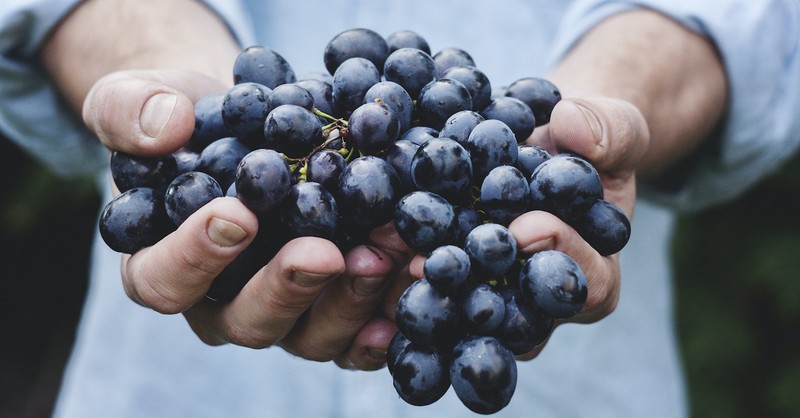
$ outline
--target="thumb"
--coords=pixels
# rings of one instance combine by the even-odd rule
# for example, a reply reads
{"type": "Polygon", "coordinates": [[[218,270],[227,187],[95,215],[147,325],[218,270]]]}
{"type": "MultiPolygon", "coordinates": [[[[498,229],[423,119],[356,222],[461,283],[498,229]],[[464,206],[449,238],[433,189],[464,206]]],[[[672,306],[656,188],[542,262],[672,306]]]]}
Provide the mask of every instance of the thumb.
{"type": "Polygon", "coordinates": [[[123,71],[110,74],[100,79],[89,92],[83,106],[83,118],[85,123],[108,149],[139,155],[161,155],[177,150],[190,138],[194,127],[194,102],[205,94],[226,90],[226,86],[222,82],[197,72],[172,70],[151,71],[123,71]]]}
{"type": "Polygon", "coordinates": [[[583,156],[591,161],[598,170],[611,174],[632,171],[642,159],[649,145],[650,137],[648,126],[641,112],[632,104],[623,100],[606,97],[594,97],[590,98],[574,98],[561,100],[554,108],[549,126],[549,135],[554,147],[560,152],[569,151],[583,156]]]}

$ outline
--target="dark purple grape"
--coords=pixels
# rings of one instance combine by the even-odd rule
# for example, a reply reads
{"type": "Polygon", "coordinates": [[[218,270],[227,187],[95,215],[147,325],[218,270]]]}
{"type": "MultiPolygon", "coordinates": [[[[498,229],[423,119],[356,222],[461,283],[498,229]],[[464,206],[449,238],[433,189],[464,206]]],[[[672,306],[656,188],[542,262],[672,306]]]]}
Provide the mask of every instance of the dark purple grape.
{"type": "Polygon", "coordinates": [[[192,150],[186,147],[183,147],[171,153],[176,162],[176,176],[190,171],[194,171],[201,152],[192,150]]]}
{"type": "Polygon", "coordinates": [[[290,104],[299,106],[311,111],[315,106],[314,98],[308,90],[295,83],[291,84],[283,84],[276,87],[269,93],[267,102],[268,112],[269,112],[281,105],[290,104]]]}
{"type": "Polygon", "coordinates": [[[498,291],[488,284],[484,283],[480,283],[468,292],[461,303],[464,315],[464,321],[467,329],[471,334],[480,335],[492,335],[495,331],[502,323],[505,316],[506,309],[503,296],[498,291]]]}
{"type": "Polygon", "coordinates": [[[236,137],[250,145],[262,144],[264,121],[269,112],[268,103],[268,97],[271,89],[264,85],[252,82],[236,84],[227,91],[222,103],[222,118],[227,129],[236,137]]]}
{"type": "Polygon", "coordinates": [[[531,135],[536,125],[535,119],[532,111],[525,103],[512,97],[503,96],[494,99],[484,108],[479,112],[487,119],[494,119],[502,121],[511,129],[515,136],[517,142],[522,143],[531,135]]]}
{"type": "Polygon", "coordinates": [[[290,170],[286,161],[278,152],[268,149],[257,149],[247,154],[241,161],[236,170],[236,187],[238,199],[253,212],[258,215],[263,215],[278,207],[289,193],[292,186],[290,170]]]}
{"type": "Polygon", "coordinates": [[[191,149],[199,152],[212,142],[221,138],[232,136],[232,134],[225,125],[222,115],[222,107],[226,93],[222,92],[208,94],[203,96],[194,103],[195,123],[193,133],[187,145],[191,149]]]}
{"type": "Polygon", "coordinates": [[[241,159],[251,151],[249,147],[235,137],[226,137],[213,142],[202,151],[196,163],[195,170],[208,174],[215,178],[222,189],[226,190],[235,181],[236,173],[236,169],[241,159]]]}
{"type": "Polygon", "coordinates": [[[405,243],[411,248],[422,253],[427,253],[442,245],[452,244],[455,237],[455,214],[453,206],[445,199],[437,194],[425,191],[414,191],[402,197],[397,204],[394,213],[394,221],[396,230],[405,243]]]}
{"type": "Polygon", "coordinates": [[[464,339],[453,349],[450,371],[451,384],[456,394],[465,406],[474,412],[486,415],[496,413],[508,405],[516,389],[517,375],[516,361],[512,353],[496,339],[492,337],[483,336],[464,339]]]}
{"type": "Polygon", "coordinates": [[[355,109],[348,119],[348,137],[354,146],[364,154],[369,155],[380,154],[391,146],[399,137],[400,122],[396,114],[387,104],[380,102],[368,102],[355,109]]]}
{"type": "Polygon", "coordinates": [[[569,223],[600,255],[607,256],[616,253],[623,249],[630,237],[631,227],[629,219],[619,207],[605,200],[599,199],[585,214],[569,223]]]}
{"type": "Polygon", "coordinates": [[[395,169],[400,179],[402,189],[404,194],[413,191],[415,187],[411,173],[411,163],[414,156],[419,148],[419,145],[407,140],[398,140],[388,148],[383,158],[395,169]]]}
{"type": "Polygon", "coordinates": [[[461,310],[455,299],[438,291],[424,278],[411,284],[403,293],[397,301],[395,321],[398,328],[413,344],[443,347],[451,346],[461,335],[461,310]]]}
{"type": "Polygon", "coordinates": [[[400,135],[399,140],[406,140],[416,144],[421,145],[427,142],[431,139],[438,137],[439,131],[433,128],[425,126],[413,126],[400,135]]]}
{"type": "Polygon", "coordinates": [[[291,158],[301,158],[306,156],[317,146],[323,142],[321,121],[310,110],[293,104],[285,104],[277,107],[270,112],[264,123],[263,137],[268,148],[284,154],[291,158]]]}
{"type": "Polygon", "coordinates": [[[117,252],[132,254],[143,248],[148,247],[156,243],[175,229],[172,223],[167,216],[162,193],[153,188],[137,187],[128,190],[117,196],[106,205],[101,213],[99,221],[99,230],[102,238],[109,248],[117,252]]]}
{"type": "Polygon", "coordinates": [[[324,52],[323,60],[327,70],[332,74],[348,59],[356,57],[367,59],[377,68],[382,72],[384,63],[389,54],[389,47],[384,38],[377,33],[369,29],[363,28],[355,28],[343,31],[333,37],[325,47],[324,52]]]}
{"type": "Polygon", "coordinates": [[[394,366],[397,359],[405,348],[409,346],[411,342],[402,333],[398,331],[394,335],[387,348],[386,357],[387,368],[392,375],[394,372],[394,366]]]}
{"type": "Polygon", "coordinates": [[[171,182],[165,193],[165,203],[166,213],[175,225],[179,226],[192,214],[215,198],[223,196],[223,192],[217,181],[212,177],[206,173],[191,171],[180,175],[171,182]]]}
{"type": "Polygon", "coordinates": [[[540,311],[535,310],[530,304],[523,300],[519,289],[511,287],[504,290],[502,296],[505,305],[503,320],[495,331],[495,336],[516,355],[521,355],[529,352],[545,341],[552,331],[554,326],[554,319],[540,311]]]}
{"type": "Polygon", "coordinates": [[[587,160],[574,156],[566,156],[560,154],[542,163],[532,174],[530,184],[532,209],[544,210],[557,216],[564,221],[569,222],[585,214],[597,200],[602,198],[603,192],[601,181],[598,172],[587,160]]]}
{"type": "Polygon", "coordinates": [[[484,72],[473,66],[457,65],[447,69],[439,75],[439,79],[452,79],[461,82],[468,90],[472,99],[473,106],[471,110],[479,111],[488,106],[491,101],[491,90],[492,92],[491,82],[484,72]]]}
{"type": "Polygon", "coordinates": [[[481,214],[474,208],[470,206],[460,206],[456,205],[454,209],[456,220],[456,230],[454,242],[457,245],[463,245],[469,232],[483,222],[481,214]]]}
{"type": "Polygon", "coordinates": [[[475,179],[481,181],[493,168],[503,165],[514,165],[518,158],[518,145],[513,133],[507,125],[501,121],[489,119],[479,123],[471,132],[464,145],[469,152],[473,163],[473,174],[475,179]]]}
{"type": "Polygon", "coordinates": [[[448,118],[459,111],[472,109],[472,99],[467,88],[459,81],[447,79],[439,79],[431,82],[424,86],[420,92],[417,102],[417,116],[420,120],[421,124],[440,130],[448,118]]]}
{"type": "Polygon", "coordinates": [[[289,63],[278,53],[270,48],[258,45],[253,45],[240,52],[234,62],[233,69],[234,84],[252,82],[261,84],[271,89],[283,84],[292,83],[296,81],[296,77],[294,72],[289,63]]]}
{"type": "Polygon", "coordinates": [[[402,133],[409,129],[411,125],[414,106],[413,100],[406,90],[398,84],[391,81],[383,81],[375,84],[367,90],[364,99],[365,103],[372,102],[380,102],[385,104],[391,108],[399,120],[399,132],[402,133]]]}
{"type": "Polygon", "coordinates": [[[421,145],[412,159],[410,169],[413,182],[417,189],[433,192],[452,202],[465,202],[470,196],[470,189],[472,185],[472,177],[473,167],[469,154],[464,147],[454,140],[449,138],[435,138],[421,145]]]}
{"type": "Polygon", "coordinates": [[[344,158],[339,152],[328,149],[323,149],[312,154],[308,160],[306,176],[307,181],[319,183],[333,194],[337,190],[339,177],[344,170],[347,164],[344,158]]]}
{"type": "Polygon", "coordinates": [[[387,35],[386,40],[390,53],[402,48],[416,48],[421,50],[430,56],[431,51],[428,43],[426,39],[416,32],[409,30],[399,30],[387,35]]]}
{"type": "MultiPolygon", "coordinates": [[[[314,101],[314,107],[326,114],[335,117],[340,117],[341,115],[334,103],[333,97],[332,76],[327,76],[331,78],[330,83],[316,79],[312,79],[298,80],[295,84],[307,90],[311,95],[314,101]]],[[[324,125],[330,122],[329,120],[321,120],[324,125]]]]}
{"type": "Polygon", "coordinates": [[[364,58],[351,58],[340,64],[333,76],[333,97],[336,107],[346,112],[351,112],[363,104],[366,93],[373,85],[381,81],[381,77],[378,70],[372,62],[364,58]]]}
{"type": "Polygon", "coordinates": [[[326,71],[310,71],[306,73],[301,77],[298,77],[298,82],[303,81],[307,81],[311,80],[316,81],[320,81],[332,85],[333,78],[331,73],[329,73],[326,71]]]}
{"type": "Polygon", "coordinates": [[[578,313],[584,307],[588,294],[588,288],[585,276],[580,267],[572,258],[561,252],[554,250],[546,250],[535,253],[524,262],[519,277],[519,284],[523,297],[535,308],[556,319],[568,318],[578,313]]]}
{"type": "Polygon", "coordinates": [[[473,273],[485,279],[499,279],[509,270],[516,261],[517,247],[516,240],[507,228],[495,223],[485,223],[476,227],[467,235],[464,248],[470,259],[473,273]]]}
{"type": "Polygon", "coordinates": [[[314,182],[303,182],[294,185],[285,199],[281,211],[281,220],[291,237],[312,236],[333,240],[336,232],[339,216],[337,203],[331,193],[319,184],[314,182]]]}
{"type": "Polygon", "coordinates": [[[409,94],[412,98],[417,98],[423,87],[435,79],[435,65],[433,59],[428,53],[416,48],[401,48],[391,53],[386,60],[383,69],[385,80],[394,82],[403,87],[409,94]]]}
{"type": "Polygon", "coordinates": [[[561,99],[561,94],[558,88],[550,81],[542,78],[532,77],[525,77],[517,80],[507,87],[504,93],[505,96],[513,97],[522,101],[528,105],[533,112],[536,122],[536,126],[543,125],[549,123],[550,118],[552,111],[555,106],[561,99]]]}
{"type": "Polygon", "coordinates": [[[398,394],[406,403],[417,406],[429,405],[440,399],[450,387],[449,363],[447,357],[434,348],[410,344],[398,355],[394,365],[393,384],[398,394]]]}
{"type": "Polygon", "coordinates": [[[432,251],[425,260],[423,268],[424,276],[432,286],[442,293],[453,295],[456,291],[462,287],[469,277],[470,273],[470,262],[469,257],[463,249],[454,245],[445,245],[437,248],[432,251]]]}
{"type": "Polygon", "coordinates": [[[338,191],[335,195],[341,211],[348,214],[352,222],[364,228],[373,228],[384,224],[392,219],[394,208],[400,197],[400,179],[394,169],[384,160],[375,156],[362,156],[349,163],[340,177],[338,185],[338,191]]]}
{"type": "Polygon", "coordinates": [[[119,191],[123,192],[133,188],[142,187],[153,188],[163,192],[178,173],[177,162],[174,155],[170,154],[159,156],[138,156],[117,151],[111,153],[110,164],[110,169],[113,181],[119,191]]]}
{"type": "Polygon", "coordinates": [[[530,203],[530,190],[528,181],[518,169],[512,166],[504,165],[492,169],[482,182],[480,190],[480,201],[481,207],[492,222],[507,226],[515,219],[528,210],[530,203]]]}
{"type": "Polygon", "coordinates": [[[451,67],[462,65],[475,66],[475,62],[469,53],[462,49],[455,47],[446,47],[432,56],[436,67],[437,75],[442,73],[451,67]]]}
{"type": "Polygon", "coordinates": [[[438,135],[440,137],[450,137],[465,146],[467,139],[474,128],[481,122],[485,120],[479,113],[471,110],[464,110],[456,113],[449,117],[440,131],[438,135]]]}
{"type": "Polygon", "coordinates": [[[530,144],[520,144],[519,149],[517,162],[515,165],[522,173],[529,181],[534,170],[542,163],[552,157],[548,151],[538,145],[530,144]]]}

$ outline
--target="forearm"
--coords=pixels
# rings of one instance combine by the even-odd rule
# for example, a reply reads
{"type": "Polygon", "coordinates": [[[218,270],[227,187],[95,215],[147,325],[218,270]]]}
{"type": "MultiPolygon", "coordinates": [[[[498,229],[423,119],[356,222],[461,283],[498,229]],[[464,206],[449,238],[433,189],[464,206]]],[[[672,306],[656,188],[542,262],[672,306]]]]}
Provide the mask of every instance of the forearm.
{"type": "Polygon", "coordinates": [[[638,166],[637,171],[645,175],[661,170],[688,153],[710,135],[725,111],[727,96],[727,83],[722,63],[712,43],[663,16],[651,11],[637,10],[610,17],[590,31],[564,58],[549,76],[562,90],[565,96],[584,95],[600,95],[614,97],[629,101],[639,109],[647,122],[650,132],[650,146],[638,166]]]}
{"type": "Polygon", "coordinates": [[[192,0],[90,0],[82,3],[60,24],[42,48],[41,57],[47,70],[72,108],[80,111],[84,98],[94,83],[103,76],[118,70],[135,69],[177,69],[198,71],[227,83],[231,82],[230,68],[239,48],[233,37],[218,16],[198,1],[192,0]]]}

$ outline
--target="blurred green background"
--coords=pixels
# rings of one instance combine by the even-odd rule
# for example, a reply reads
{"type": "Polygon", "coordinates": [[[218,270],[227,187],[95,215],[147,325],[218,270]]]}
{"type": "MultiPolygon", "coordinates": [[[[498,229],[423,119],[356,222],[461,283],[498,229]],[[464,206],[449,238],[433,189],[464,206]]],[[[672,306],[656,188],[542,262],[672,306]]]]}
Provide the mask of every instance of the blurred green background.
{"type": "MultiPolygon", "coordinates": [[[[693,417],[800,417],[800,303],[800,165],[795,161],[747,195],[726,206],[680,218],[674,242],[674,251],[679,332],[687,372],[693,417]]],[[[0,139],[0,178],[6,182],[0,190],[0,269],[3,287],[0,297],[0,417],[32,418],[49,416],[78,320],[86,285],[89,246],[100,201],[89,179],[67,180],[55,177],[8,141],[0,139]]]]}

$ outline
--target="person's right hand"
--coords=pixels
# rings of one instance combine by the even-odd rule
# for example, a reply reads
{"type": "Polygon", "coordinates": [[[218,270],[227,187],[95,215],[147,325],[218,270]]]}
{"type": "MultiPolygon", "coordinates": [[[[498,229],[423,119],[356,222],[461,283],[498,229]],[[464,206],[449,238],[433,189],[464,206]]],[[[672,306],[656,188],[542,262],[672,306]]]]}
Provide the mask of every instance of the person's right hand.
{"type": "MultiPolygon", "coordinates": [[[[301,237],[286,244],[268,264],[255,275],[230,303],[220,303],[204,298],[212,280],[242,251],[251,243],[258,229],[258,220],[237,198],[223,197],[210,202],[191,216],[175,231],[153,246],[122,257],[121,272],[125,290],[131,299],[144,306],[165,314],[183,313],[190,326],[203,342],[214,345],[229,343],[255,348],[277,345],[300,357],[320,361],[337,360],[338,364],[361,369],[377,369],[385,362],[383,353],[395,330],[392,323],[375,315],[397,265],[405,264],[404,244],[393,245],[391,236],[377,238],[400,251],[383,250],[375,246],[359,246],[343,256],[333,243],[319,238],[301,237]],[[359,335],[365,326],[369,331],[359,335]]],[[[202,74],[186,71],[154,70],[117,72],[104,77],[92,87],[83,105],[83,120],[108,149],[139,155],[158,155],[175,151],[189,139],[194,125],[193,102],[207,93],[226,90],[227,86],[202,74]]]]}

